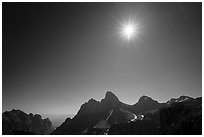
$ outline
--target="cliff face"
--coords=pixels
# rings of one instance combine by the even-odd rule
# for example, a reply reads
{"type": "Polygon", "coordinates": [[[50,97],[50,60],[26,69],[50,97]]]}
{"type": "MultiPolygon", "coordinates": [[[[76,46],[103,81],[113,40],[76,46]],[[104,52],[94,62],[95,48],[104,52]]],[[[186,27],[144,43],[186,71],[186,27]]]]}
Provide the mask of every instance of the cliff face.
{"type": "Polygon", "coordinates": [[[50,134],[53,130],[52,124],[51,122],[48,118],[43,120],[39,114],[36,114],[34,115],[30,113],[29,115],[19,110],[14,110],[14,109],[11,111],[7,111],[2,114],[2,131],[3,135],[7,135],[24,134],[39,134],[37,135],[50,134]]]}

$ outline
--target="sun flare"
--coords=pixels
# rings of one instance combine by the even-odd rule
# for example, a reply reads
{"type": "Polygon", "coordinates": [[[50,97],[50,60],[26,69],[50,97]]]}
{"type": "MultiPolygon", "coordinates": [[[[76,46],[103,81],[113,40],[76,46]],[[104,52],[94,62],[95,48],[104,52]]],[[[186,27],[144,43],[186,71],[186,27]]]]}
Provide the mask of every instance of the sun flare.
{"type": "Polygon", "coordinates": [[[129,39],[135,35],[135,28],[132,24],[128,24],[123,27],[123,32],[125,36],[126,36],[128,40],[131,40],[129,39]]]}
{"type": "Polygon", "coordinates": [[[123,23],[119,23],[121,24],[120,28],[121,27],[120,29],[120,33],[123,38],[128,41],[130,41],[130,40],[135,38],[138,30],[137,31],[137,26],[134,22],[129,20],[130,21],[123,23]]]}

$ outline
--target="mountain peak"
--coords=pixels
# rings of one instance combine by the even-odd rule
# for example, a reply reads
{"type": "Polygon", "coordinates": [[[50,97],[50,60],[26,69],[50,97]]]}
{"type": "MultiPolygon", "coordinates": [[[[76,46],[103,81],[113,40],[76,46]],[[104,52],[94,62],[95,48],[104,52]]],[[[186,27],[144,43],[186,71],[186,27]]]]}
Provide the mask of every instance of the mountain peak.
{"type": "Polygon", "coordinates": [[[118,98],[115,94],[110,91],[107,91],[105,95],[105,98],[101,100],[101,105],[102,103],[103,108],[109,109],[114,108],[120,104],[120,102],[118,98]]]}
{"type": "Polygon", "coordinates": [[[107,91],[105,96],[105,100],[109,100],[112,101],[110,100],[115,101],[119,101],[118,97],[113,93],[111,91],[107,91]]]}
{"type": "Polygon", "coordinates": [[[92,98],[90,99],[89,99],[88,103],[90,104],[97,103],[99,102],[92,98]]]}
{"type": "Polygon", "coordinates": [[[145,104],[158,103],[156,100],[154,100],[150,97],[143,95],[144,96],[140,97],[139,101],[136,103],[143,104],[145,103],[145,104]]]}
{"type": "Polygon", "coordinates": [[[171,104],[175,102],[180,102],[192,100],[194,99],[192,97],[181,95],[183,96],[181,96],[178,98],[171,98],[168,102],[167,100],[167,104],[171,104]]]}

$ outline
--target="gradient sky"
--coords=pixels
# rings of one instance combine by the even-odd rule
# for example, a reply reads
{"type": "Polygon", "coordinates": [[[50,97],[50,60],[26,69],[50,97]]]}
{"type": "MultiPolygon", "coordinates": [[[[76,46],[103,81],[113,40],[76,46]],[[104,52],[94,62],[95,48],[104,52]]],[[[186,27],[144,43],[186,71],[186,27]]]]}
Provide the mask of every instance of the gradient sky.
{"type": "Polygon", "coordinates": [[[136,103],[141,95],[147,95],[160,102],[165,102],[171,98],[186,95],[197,97],[202,95],[202,3],[25,3],[12,3],[3,3],[2,24],[3,22],[2,33],[2,47],[3,61],[2,72],[3,76],[2,81],[2,99],[3,111],[10,110],[13,108],[22,110],[28,112],[53,115],[76,114],[82,104],[92,98],[100,101],[104,97],[107,90],[110,90],[117,95],[119,99],[125,103],[132,104],[136,103]],[[128,18],[134,18],[138,25],[138,30],[137,37],[131,41],[125,41],[118,33],[120,27],[120,23],[128,20],[128,18]]]}

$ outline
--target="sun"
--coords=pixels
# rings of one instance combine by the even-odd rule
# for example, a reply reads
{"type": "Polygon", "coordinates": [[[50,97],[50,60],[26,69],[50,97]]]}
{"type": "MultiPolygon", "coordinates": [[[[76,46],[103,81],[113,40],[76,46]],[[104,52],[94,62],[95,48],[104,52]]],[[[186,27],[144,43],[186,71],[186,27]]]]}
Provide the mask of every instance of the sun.
{"type": "Polygon", "coordinates": [[[124,36],[128,38],[127,39],[129,42],[130,38],[132,38],[135,34],[135,28],[133,24],[126,24],[128,25],[124,25],[122,29],[123,31],[124,36]]]}
{"type": "Polygon", "coordinates": [[[135,39],[138,32],[138,28],[135,22],[130,20],[123,23],[120,23],[121,27],[120,25],[120,32],[121,38],[122,36],[125,40],[129,41],[134,39],[134,37],[135,39]]]}

